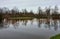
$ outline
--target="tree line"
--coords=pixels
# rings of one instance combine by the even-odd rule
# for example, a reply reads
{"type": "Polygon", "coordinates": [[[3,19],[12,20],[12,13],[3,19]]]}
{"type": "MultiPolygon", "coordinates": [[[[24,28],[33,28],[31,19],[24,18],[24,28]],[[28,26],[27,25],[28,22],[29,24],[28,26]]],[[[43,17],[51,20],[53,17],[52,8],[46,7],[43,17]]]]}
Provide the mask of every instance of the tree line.
{"type": "Polygon", "coordinates": [[[47,9],[47,6],[43,12],[43,8],[42,10],[41,7],[38,7],[38,9],[35,15],[35,12],[32,11],[32,9],[29,13],[28,10],[24,9],[23,8],[21,12],[17,7],[14,7],[14,8],[10,10],[6,7],[2,8],[0,8],[0,19],[3,15],[3,17],[10,17],[8,16],[13,17],[28,17],[26,16],[31,17],[41,18],[45,18],[49,17],[48,18],[57,16],[56,17],[56,19],[59,15],[60,16],[60,14],[57,13],[60,13],[58,11],[58,9],[59,11],[58,6],[55,6],[53,10],[51,7],[48,7],[47,9]]]}
{"type": "MultiPolygon", "coordinates": [[[[34,12],[32,10],[29,12],[25,9],[21,9],[23,10],[20,12],[18,8],[16,7],[14,7],[14,8],[10,10],[6,7],[2,8],[0,8],[0,13],[9,13],[13,14],[17,13],[25,13],[23,14],[27,13],[33,13],[34,15],[34,12]]],[[[46,7],[44,12],[41,8],[42,7],[38,7],[38,11],[37,9],[38,12],[35,13],[41,14],[50,14],[51,13],[58,14],[58,7],[56,5],[53,10],[51,7],[46,8],[48,7],[46,7]],[[53,12],[50,12],[51,11],[53,12]]]]}

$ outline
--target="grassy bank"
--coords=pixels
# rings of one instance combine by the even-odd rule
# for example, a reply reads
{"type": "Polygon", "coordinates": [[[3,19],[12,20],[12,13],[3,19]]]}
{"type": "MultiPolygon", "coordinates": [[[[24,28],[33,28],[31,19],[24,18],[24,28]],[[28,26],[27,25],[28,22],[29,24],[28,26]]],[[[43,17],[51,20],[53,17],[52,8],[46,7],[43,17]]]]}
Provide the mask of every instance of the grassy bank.
{"type": "Polygon", "coordinates": [[[60,39],[60,34],[57,35],[50,38],[51,39],[60,39]]]}
{"type": "Polygon", "coordinates": [[[31,20],[35,17],[11,17],[7,19],[14,20],[31,20]]]}

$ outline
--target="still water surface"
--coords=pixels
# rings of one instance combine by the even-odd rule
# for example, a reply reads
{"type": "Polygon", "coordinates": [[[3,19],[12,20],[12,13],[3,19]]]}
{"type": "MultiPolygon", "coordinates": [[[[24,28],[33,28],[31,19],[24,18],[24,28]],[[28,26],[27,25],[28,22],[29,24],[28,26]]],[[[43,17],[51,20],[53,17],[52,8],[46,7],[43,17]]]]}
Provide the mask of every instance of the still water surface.
{"type": "Polygon", "coordinates": [[[51,20],[44,19],[40,19],[26,20],[8,20],[4,19],[2,24],[0,24],[0,39],[48,39],[52,36],[60,33],[60,20],[55,20],[49,19],[51,20]]]}

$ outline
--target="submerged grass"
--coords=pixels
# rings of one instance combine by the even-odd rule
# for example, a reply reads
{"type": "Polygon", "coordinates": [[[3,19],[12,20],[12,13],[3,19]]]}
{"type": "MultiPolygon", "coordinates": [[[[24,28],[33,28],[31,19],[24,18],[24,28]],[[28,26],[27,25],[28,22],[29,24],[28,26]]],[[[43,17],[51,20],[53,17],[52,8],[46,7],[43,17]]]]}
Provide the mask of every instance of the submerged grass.
{"type": "Polygon", "coordinates": [[[59,34],[55,36],[53,36],[49,39],[60,39],[60,34],[59,34]]]}

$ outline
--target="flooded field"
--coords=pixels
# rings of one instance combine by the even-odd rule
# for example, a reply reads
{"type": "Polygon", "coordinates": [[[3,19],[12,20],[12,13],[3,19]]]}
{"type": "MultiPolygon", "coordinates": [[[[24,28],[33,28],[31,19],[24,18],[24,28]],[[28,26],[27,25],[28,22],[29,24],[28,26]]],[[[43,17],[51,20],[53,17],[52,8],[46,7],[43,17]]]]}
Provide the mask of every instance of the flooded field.
{"type": "Polygon", "coordinates": [[[0,39],[48,39],[52,36],[60,33],[60,20],[56,20],[48,19],[50,20],[46,19],[39,19],[25,20],[8,20],[4,19],[2,24],[0,24],[0,39]]]}

